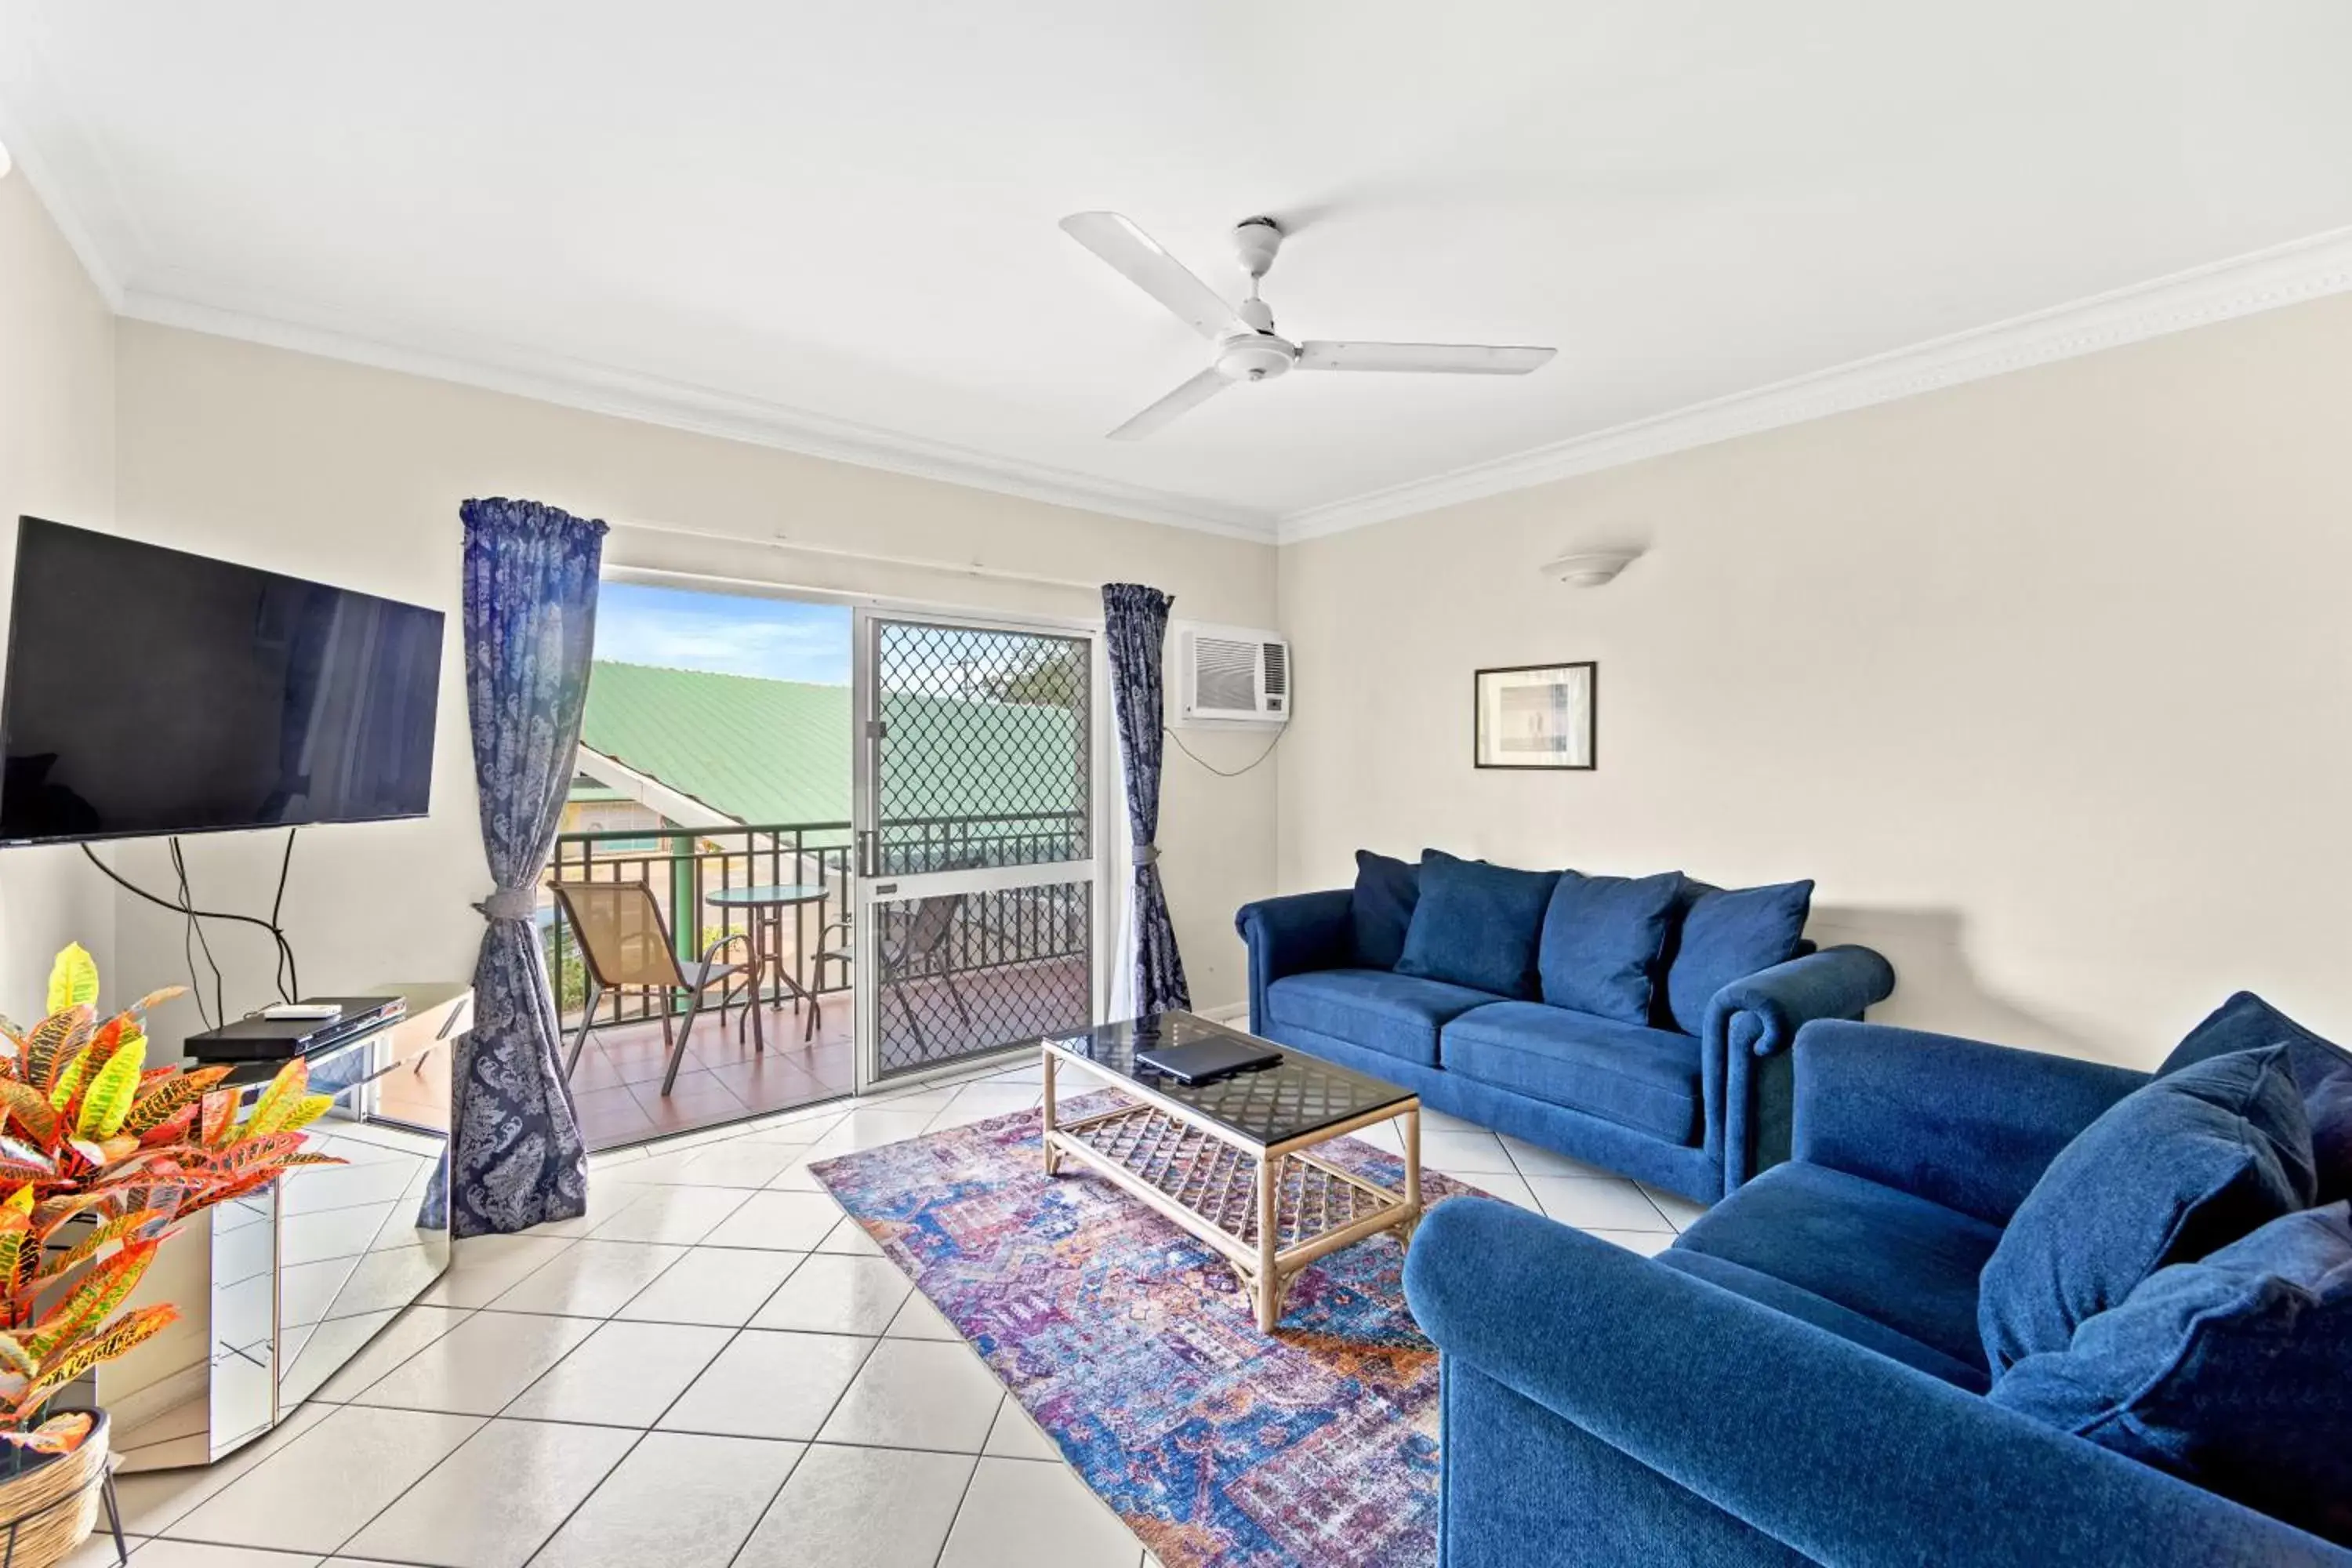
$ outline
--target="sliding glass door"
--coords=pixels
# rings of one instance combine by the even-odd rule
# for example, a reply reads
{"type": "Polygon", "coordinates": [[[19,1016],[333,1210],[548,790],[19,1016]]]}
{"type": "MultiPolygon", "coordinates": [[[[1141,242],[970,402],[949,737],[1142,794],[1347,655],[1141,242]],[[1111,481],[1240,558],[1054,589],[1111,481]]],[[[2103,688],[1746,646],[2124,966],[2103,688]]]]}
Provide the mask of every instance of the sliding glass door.
{"type": "Polygon", "coordinates": [[[1095,640],[1092,636],[988,622],[859,612],[855,708],[858,736],[854,935],[859,1089],[932,1072],[1044,1034],[1093,1022],[1097,1005],[1095,640]]]}

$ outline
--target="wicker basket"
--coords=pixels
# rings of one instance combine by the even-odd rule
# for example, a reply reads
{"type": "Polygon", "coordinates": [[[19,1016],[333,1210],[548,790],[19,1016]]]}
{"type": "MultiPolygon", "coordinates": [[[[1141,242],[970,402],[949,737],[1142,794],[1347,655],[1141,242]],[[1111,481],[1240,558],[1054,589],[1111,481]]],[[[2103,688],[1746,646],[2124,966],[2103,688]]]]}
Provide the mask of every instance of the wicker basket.
{"type": "Polygon", "coordinates": [[[109,1420],[100,1411],[91,1430],[79,1448],[64,1456],[39,1457],[17,1449],[11,1463],[0,1460],[0,1561],[7,1568],[50,1568],[74,1552],[92,1532],[98,1521],[109,1450],[109,1420]]]}

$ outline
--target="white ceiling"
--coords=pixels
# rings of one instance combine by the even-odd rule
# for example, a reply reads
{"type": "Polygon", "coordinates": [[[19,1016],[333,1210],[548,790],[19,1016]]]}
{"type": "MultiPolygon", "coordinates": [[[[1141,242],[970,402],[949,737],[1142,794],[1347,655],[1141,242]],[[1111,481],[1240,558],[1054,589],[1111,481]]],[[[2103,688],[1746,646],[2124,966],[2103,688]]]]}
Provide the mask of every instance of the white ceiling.
{"type": "Polygon", "coordinates": [[[414,0],[367,7],[285,0],[8,0],[0,6],[0,128],[127,310],[689,421],[1140,514],[1267,532],[1435,476],[1542,475],[1518,455],[2352,225],[2352,6],[2336,0],[1979,0],[1969,5],[1615,0],[999,1],[845,5],[735,0],[414,0]],[[1528,378],[1301,374],[1228,393],[1145,443],[1108,443],[1107,431],[1206,363],[1198,339],[1055,228],[1063,214],[1099,206],[1129,213],[1220,289],[1240,293],[1223,236],[1234,219],[1267,211],[1296,229],[1265,290],[1286,335],[1557,343],[1561,356],[1528,378]]]}

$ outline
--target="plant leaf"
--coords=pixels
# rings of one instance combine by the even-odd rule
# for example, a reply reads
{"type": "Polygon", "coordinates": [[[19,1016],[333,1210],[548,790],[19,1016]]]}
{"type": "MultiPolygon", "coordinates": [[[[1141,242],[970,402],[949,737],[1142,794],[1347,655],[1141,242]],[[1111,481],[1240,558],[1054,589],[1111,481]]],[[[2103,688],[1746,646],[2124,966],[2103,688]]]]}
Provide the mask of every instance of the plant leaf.
{"type": "Polygon", "coordinates": [[[166,1303],[138,1309],[106,1325],[101,1331],[59,1345],[54,1356],[45,1360],[41,1379],[26,1391],[27,1405],[44,1402],[94,1367],[121,1356],[178,1319],[177,1309],[166,1303]]]}
{"type": "Polygon", "coordinates": [[[231,1068],[215,1067],[178,1073],[142,1090],[121,1130],[140,1134],[171,1120],[185,1108],[193,1105],[230,1073],[231,1068]]]}
{"type": "Polygon", "coordinates": [[[238,1136],[247,1139],[278,1132],[302,1099],[307,1087],[307,1062],[299,1057],[288,1060],[256,1102],[238,1136]]]}
{"type": "MultiPolygon", "coordinates": [[[[159,1241],[152,1237],[126,1243],[115,1253],[91,1265],[69,1292],[40,1316],[26,1348],[47,1364],[55,1353],[111,1314],[134,1288],[151,1262],[159,1241]]],[[[45,1364],[45,1379],[54,1375],[54,1367],[45,1364]]]]}
{"type": "Polygon", "coordinates": [[[93,1019],[92,1010],[85,1005],[56,1012],[38,1024],[26,1038],[20,1079],[44,1093],[53,1085],[58,1058],[79,1047],[87,1039],[93,1019]]]}
{"type": "Polygon", "coordinates": [[[29,1085],[13,1079],[0,1078],[0,1115],[13,1119],[30,1140],[45,1146],[53,1142],[58,1130],[57,1113],[41,1092],[29,1085]]]}
{"type": "Polygon", "coordinates": [[[51,1108],[62,1115],[73,1100],[80,1087],[82,1076],[89,1058],[89,1048],[86,1046],[65,1060],[49,1091],[48,1099],[51,1108]]]}
{"type": "Polygon", "coordinates": [[[98,971],[92,956],[79,943],[70,943],[57,955],[48,981],[47,1006],[51,1015],[73,1006],[94,1006],[100,988],[98,971]]]}
{"type": "Polygon", "coordinates": [[[102,1067],[90,1078],[75,1127],[81,1137],[102,1140],[112,1137],[122,1126],[131,1110],[146,1056],[146,1037],[133,1025],[125,1029],[102,1067]]]}
{"type": "Polygon", "coordinates": [[[30,1381],[38,1377],[41,1369],[22,1343],[12,1334],[0,1331],[0,1368],[30,1381]]]}
{"type": "Polygon", "coordinates": [[[57,1258],[39,1269],[34,1279],[37,1286],[55,1282],[92,1258],[108,1245],[140,1238],[140,1232],[152,1226],[155,1233],[146,1239],[161,1240],[164,1233],[162,1226],[173,1216],[168,1209],[148,1208],[106,1219],[63,1255],[57,1258]]]}

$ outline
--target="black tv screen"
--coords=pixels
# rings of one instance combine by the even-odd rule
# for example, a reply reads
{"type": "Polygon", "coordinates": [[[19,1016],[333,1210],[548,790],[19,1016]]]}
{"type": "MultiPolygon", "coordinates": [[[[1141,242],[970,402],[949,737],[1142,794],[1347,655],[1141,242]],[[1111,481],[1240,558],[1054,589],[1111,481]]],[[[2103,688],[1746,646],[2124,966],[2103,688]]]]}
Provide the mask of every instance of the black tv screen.
{"type": "Polygon", "coordinates": [[[444,616],[436,611],[130,540],[26,517],[18,531],[4,698],[0,698],[0,845],[415,817],[428,809],[444,616]]]}

